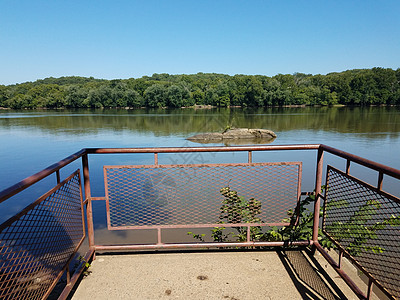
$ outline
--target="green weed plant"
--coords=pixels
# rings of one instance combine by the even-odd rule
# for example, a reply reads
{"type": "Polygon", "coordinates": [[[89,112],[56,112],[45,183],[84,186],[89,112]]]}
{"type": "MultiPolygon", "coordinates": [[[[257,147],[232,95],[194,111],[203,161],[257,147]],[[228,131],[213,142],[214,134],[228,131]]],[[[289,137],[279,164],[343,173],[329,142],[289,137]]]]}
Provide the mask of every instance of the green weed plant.
{"type": "MultiPolygon", "coordinates": [[[[378,200],[370,200],[363,205],[345,222],[335,222],[326,226],[326,230],[338,243],[345,240],[348,245],[346,248],[350,255],[357,256],[362,254],[362,252],[370,251],[374,253],[382,253],[385,249],[380,246],[369,246],[367,242],[378,238],[378,231],[384,229],[388,226],[400,226],[400,216],[392,215],[382,221],[367,225],[367,224],[382,206],[378,200]]],[[[228,242],[232,241],[243,242],[247,240],[247,226],[228,227],[234,231],[225,232],[227,228],[222,224],[251,223],[263,223],[260,217],[261,209],[261,202],[253,198],[246,199],[228,187],[225,187],[220,190],[221,195],[224,197],[220,209],[219,222],[222,227],[216,227],[211,230],[211,237],[214,242],[228,242]]],[[[281,221],[289,223],[289,226],[278,227],[274,226],[270,227],[264,232],[260,226],[252,226],[250,230],[250,239],[253,241],[285,241],[289,246],[292,241],[308,240],[312,239],[314,214],[308,207],[315,202],[316,197],[314,193],[301,200],[297,208],[287,211],[288,217],[281,221]]],[[[328,250],[336,248],[335,244],[327,237],[323,233],[319,227],[319,234],[318,239],[320,244],[328,250]]],[[[325,210],[325,214],[329,213],[329,210],[335,207],[348,207],[349,203],[345,200],[339,199],[328,203],[325,210]]],[[[205,242],[206,234],[196,234],[192,232],[187,233],[202,242],[205,242]]],[[[323,208],[321,208],[319,213],[321,218],[323,213],[323,208]]],[[[324,191],[327,186],[322,186],[321,190],[324,191]]]]}

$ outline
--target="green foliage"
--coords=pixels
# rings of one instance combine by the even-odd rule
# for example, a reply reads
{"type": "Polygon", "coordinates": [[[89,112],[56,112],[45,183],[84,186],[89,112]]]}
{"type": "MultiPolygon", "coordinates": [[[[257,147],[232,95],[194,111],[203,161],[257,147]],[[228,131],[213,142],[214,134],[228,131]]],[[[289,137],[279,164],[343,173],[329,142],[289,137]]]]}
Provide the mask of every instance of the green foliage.
{"type": "MultiPolygon", "coordinates": [[[[331,234],[333,238],[339,242],[344,241],[349,245],[345,248],[351,255],[356,256],[360,255],[364,252],[383,253],[385,248],[378,246],[372,246],[368,245],[368,242],[378,238],[377,231],[385,229],[388,226],[400,226],[400,216],[391,215],[390,217],[378,222],[370,222],[373,215],[376,215],[381,206],[380,202],[376,200],[369,200],[363,205],[351,216],[347,222],[335,222],[326,226],[327,231],[331,234]]],[[[329,213],[329,207],[347,207],[350,205],[344,200],[337,200],[329,203],[327,207],[327,213],[329,213]]]]}
{"type": "Polygon", "coordinates": [[[295,105],[333,105],[337,104],[366,106],[383,104],[392,105],[400,105],[400,70],[379,68],[352,70],[324,75],[314,75],[298,73],[292,74],[279,74],[272,77],[257,75],[239,75],[231,76],[223,74],[207,73],[202,73],[187,75],[154,74],[150,77],[146,76],[136,79],[132,78],[128,79],[104,80],[74,76],[68,77],[50,78],[8,86],[0,86],[0,106],[18,109],[25,108],[72,108],[145,107],[155,108],[164,107],[187,107],[196,104],[202,105],[206,104],[218,107],[238,106],[245,107],[257,107],[295,105]]]}
{"type": "Polygon", "coordinates": [[[187,232],[188,235],[192,235],[193,237],[193,238],[197,239],[202,242],[205,242],[205,234],[196,234],[192,232],[187,232]]]}
{"type": "MultiPolygon", "coordinates": [[[[258,223],[262,221],[258,216],[261,212],[261,203],[253,198],[248,199],[248,200],[243,197],[238,195],[236,191],[231,191],[229,187],[225,187],[220,190],[220,192],[224,198],[220,210],[219,223],[223,224],[226,223],[230,224],[241,223],[258,223]]],[[[247,241],[247,227],[232,227],[237,231],[230,234],[238,241],[247,241]]],[[[260,227],[253,226],[250,230],[250,236],[251,240],[258,239],[261,231],[260,227]]],[[[215,241],[215,233],[213,233],[213,237],[215,241]]],[[[218,238],[220,235],[218,232],[218,238]]]]}
{"type": "MultiPolygon", "coordinates": [[[[219,191],[224,198],[222,202],[222,206],[220,208],[220,214],[218,223],[223,224],[250,223],[258,223],[262,220],[256,215],[259,215],[261,211],[261,203],[253,198],[247,199],[238,195],[236,191],[231,191],[229,187],[224,187],[219,191]]],[[[228,242],[231,236],[233,238],[237,241],[247,241],[247,227],[240,226],[232,227],[235,231],[233,232],[224,233],[225,227],[216,227],[211,230],[211,236],[214,242],[228,242]]],[[[262,236],[261,227],[256,226],[252,226],[250,230],[250,236],[251,240],[257,240],[262,236]]],[[[204,241],[205,234],[194,234],[192,231],[187,233],[200,241],[204,241]]]]}
{"type": "Polygon", "coordinates": [[[82,274],[84,277],[88,276],[91,272],[92,271],[88,270],[91,266],[92,265],[83,258],[85,257],[79,256],[77,261],[74,266],[74,269],[78,268],[83,262],[84,269],[85,268],[82,274]]]}
{"type": "MultiPolygon", "coordinates": [[[[335,222],[329,225],[326,225],[326,229],[337,242],[345,241],[349,245],[345,248],[351,255],[356,256],[360,255],[364,252],[383,253],[385,248],[378,246],[369,246],[368,242],[377,238],[377,231],[385,229],[388,226],[400,226],[400,216],[393,215],[379,222],[370,222],[381,206],[380,202],[375,200],[370,200],[363,205],[351,216],[347,222],[335,222]]],[[[313,229],[314,213],[309,210],[310,205],[315,202],[315,194],[311,194],[300,202],[296,209],[292,209],[287,212],[289,218],[282,220],[290,225],[278,228],[277,226],[269,227],[267,231],[263,232],[261,226],[252,226],[250,229],[250,239],[254,241],[282,241],[289,242],[303,240],[310,240],[312,237],[313,229]]],[[[253,198],[247,199],[238,195],[237,191],[233,191],[228,187],[223,187],[220,192],[224,198],[220,210],[219,223],[224,224],[249,223],[261,223],[262,221],[259,216],[261,212],[261,203],[253,198]]],[[[239,226],[231,228],[236,231],[225,233],[226,227],[216,227],[211,230],[211,236],[214,242],[226,242],[232,239],[239,242],[247,241],[247,227],[239,226]]],[[[340,199],[330,201],[326,207],[325,213],[327,214],[331,209],[338,208],[346,208],[348,205],[347,201],[340,199]]],[[[319,235],[318,239],[320,244],[327,249],[335,248],[334,243],[324,235],[319,228],[319,235]]],[[[205,234],[196,234],[189,232],[187,233],[202,242],[205,242],[205,234]]],[[[321,207],[319,216],[322,217],[323,210],[321,207]]],[[[327,186],[322,186],[321,191],[325,190],[327,186]]]]}
{"type": "Polygon", "coordinates": [[[145,105],[148,107],[155,108],[159,107],[159,108],[167,106],[166,105],[166,100],[167,90],[164,85],[160,84],[156,84],[147,88],[144,93],[145,99],[145,105]]]}
{"type": "MultiPolygon", "coordinates": [[[[287,212],[288,218],[282,221],[289,222],[289,225],[281,228],[275,227],[271,227],[265,234],[264,239],[270,241],[285,241],[289,243],[293,241],[304,240],[309,240],[312,238],[313,230],[313,225],[314,215],[313,211],[310,211],[308,207],[315,201],[315,196],[316,195],[312,194],[307,197],[299,202],[297,209],[292,209],[287,212]]],[[[319,229],[319,234],[318,238],[321,245],[327,249],[331,249],[335,247],[333,243],[322,233],[321,229],[319,229]]],[[[322,208],[320,211],[320,218],[322,215],[322,208]]],[[[325,189],[324,185],[321,190],[325,189]]]]}
{"type": "MultiPolygon", "coordinates": [[[[271,227],[267,232],[263,232],[261,226],[254,226],[250,227],[250,239],[254,241],[283,241],[306,240],[311,238],[313,221],[313,213],[308,211],[306,207],[312,200],[310,197],[301,202],[298,210],[301,222],[296,225],[297,216],[293,210],[288,211],[289,218],[284,222],[290,222],[290,226],[280,228],[276,227],[271,227]]],[[[249,223],[258,223],[262,222],[259,216],[261,212],[261,202],[253,198],[247,199],[238,195],[237,191],[232,191],[229,187],[225,187],[220,190],[221,195],[224,197],[220,209],[220,214],[218,223],[224,224],[249,223]]],[[[217,227],[211,230],[211,236],[214,242],[227,242],[233,238],[235,241],[242,242],[247,240],[247,227],[239,226],[231,228],[236,231],[225,233],[226,227],[217,227]]],[[[187,233],[202,242],[205,242],[205,234],[194,234],[192,231],[187,233]]]]}

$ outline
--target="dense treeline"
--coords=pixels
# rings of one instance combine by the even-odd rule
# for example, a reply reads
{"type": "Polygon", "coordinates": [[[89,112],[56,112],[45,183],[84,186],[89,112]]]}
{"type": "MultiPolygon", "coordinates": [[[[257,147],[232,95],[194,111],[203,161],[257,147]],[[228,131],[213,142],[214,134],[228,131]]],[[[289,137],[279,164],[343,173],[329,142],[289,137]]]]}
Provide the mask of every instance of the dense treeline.
{"type": "Polygon", "coordinates": [[[133,108],[142,107],[186,107],[195,105],[209,105],[221,107],[233,106],[250,107],[260,107],[294,105],[334,105],[338,104],[363,106],[370,105],[400,105],[400,68],[396,70],[380,68],[350,70],[339,73],[332,73],[325,75],[316,75],[297,73],[290,75],[279,74],[272,77],[257,75],[230,75],[201,73],[190,75],[155,74],[150,77],[146,76],[137,79],[103,80],[93,78],[75,77],[48,78],[41,80],[8,86],[0,85],[0,107],[6,107],[15,109],[28,108],[88,108],[129,107],[133,108]]]}

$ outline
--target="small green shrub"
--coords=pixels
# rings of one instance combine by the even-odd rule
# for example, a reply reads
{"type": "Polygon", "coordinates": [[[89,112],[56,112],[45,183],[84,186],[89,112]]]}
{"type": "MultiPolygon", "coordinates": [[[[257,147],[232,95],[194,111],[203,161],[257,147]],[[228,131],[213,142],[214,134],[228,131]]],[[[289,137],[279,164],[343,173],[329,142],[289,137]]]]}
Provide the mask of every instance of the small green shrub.
{"type": "MultiPolygon", "coordinates": [[[[357,256],[366,251],[370,251],[374,253],[382,253],[384,248],[377,246],[368,246],[367,242],[377,238],[377,231],[381,230],[389,226],[400,226],[400,216],[393,215],[383,221],[368,225],[365,224],[372,219],[372,215],[376,214],[381,205],[377,200],[371,200],[362,205],[347,222],[335,222],[326,226],[326,229],[337,242],[345,241],[349,244],[346,249],[352,256],[357,256]]],[[[283,222],[288,222],[289,226],[279,227],[273,226],[268,228],[264,233],[261,226],[252,226],[250,230],[250,239],[253,241],[285,241],[289,246],[291,241],[309,240],[312,238],[313,228],[314,212],[309,210],[308,207],[315,202],[316,197],[314,193],[299,202],[297,209],[292,209],[287,212],[288,216],[283,222]]],[[[261,212],[261,202],[253,198],[246,199],[228,187],[225,187],[220,190],[221,195],[224,196],[220,210],[220,214],[218,223],[222,224],[249,223],[261,223],[262,221],[259,216],[261,212]]],[[[234,231],[225,233],[226,227],[216,227],[211,230],[211,237],[214,242],[227,242],[233,240],[239,242],[247,241],[247,227],[243,226],[231,227],[234,231]]],[[[319,227],[319,234],[318,239],[320,244],[325,248],[330,250],[336,248],[335,244],[327,237],[323,233],[319,227]]],[[[331,201],[327,204],[325,213],[328,214],[333,207],[346,207],[350,205],[345,200],[340,199],[331,201]]],[[[194,234],[192,231],[187,233],[202,242],[205,242],[205,234],[194,234]]],[[[322,185],[321,190],[324,191],[327,187],[322,185]]],[[[320,217],[322,217],[323,207],[320,210],[320,217]]]]}
{"type": "MultiPolygon", "coordinates": [[[[299,240],[309,240],[312,238],[313,224],[313,212],[306,207],[315,201],[315,195],[310,195],[299,203],[297,210],[292,209],[287,212],[288,217],[282,221],[290,223],[290,225],[279,228],[275,226],[269,228],[267,231],[263,232],[261,226],[252,226],[250,229],[250,239],[253,241],[285,241],[289,242],[299,240]]],[[[224,196],[220,210],[219,221],[217,222],[221,224],[250,223],[261,223],[262,221],[259,216],[261,212],[261,202],[253,198],[246,199],[228,187],[225,187],[220,190],[221,195],[224,196]]],[[[211,230],[211,237],[214,242],[225,242],[232,241],[242,242],[247,240],[247,226],[230,227],[236,231],[225,232],[226,227],[222,227],[216,227],[211,230]]],[[[327,248],[331,248],[335,245],[323,235],[320,230],[320,243],[327,248]]],[[[205,240],[206,234],[196,234],[192,232],[187,233],[203,243],[205,240]]]]}

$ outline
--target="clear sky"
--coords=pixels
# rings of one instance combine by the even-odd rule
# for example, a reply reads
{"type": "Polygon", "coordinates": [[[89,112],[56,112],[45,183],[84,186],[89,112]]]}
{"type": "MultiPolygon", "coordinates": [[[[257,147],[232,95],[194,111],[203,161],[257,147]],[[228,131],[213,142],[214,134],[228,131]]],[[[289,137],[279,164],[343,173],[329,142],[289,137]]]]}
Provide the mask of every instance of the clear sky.
{"type": "Polygon", "coordinates": [[[67,76],[71,75],[110,79],[150,76],[154,73],[189,74],[200,72],[211,72],[229,74],[257,74],[268,75],[301,73],[323,74],[357,68],[383,67],[396,69],[400,67],[400,0],[307,0],[262,0],[258,1],[192,0],[173,1],[131,0],[121,1],[0,0],[0,84],[11,84],[51,77],[67,76]]]}

